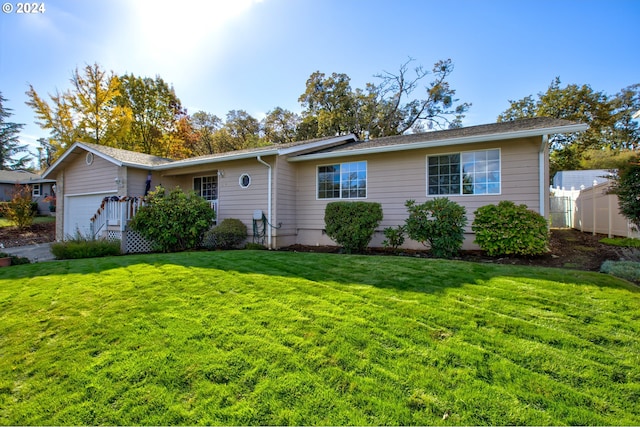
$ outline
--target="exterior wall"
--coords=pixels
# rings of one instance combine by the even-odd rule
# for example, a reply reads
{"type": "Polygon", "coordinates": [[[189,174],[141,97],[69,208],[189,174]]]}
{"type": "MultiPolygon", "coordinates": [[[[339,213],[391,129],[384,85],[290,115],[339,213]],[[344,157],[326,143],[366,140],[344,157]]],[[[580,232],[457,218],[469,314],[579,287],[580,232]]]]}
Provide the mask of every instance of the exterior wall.
{"type": "MultiPolygon", "coordinates": [[[[154,172],[152,178],[152,188],[160,184],[170,189],[178,186],[185,191],[193,189],[193,177],[209,176],[218,174],[218,222],[228,218],[235,218],[241,220],[247,227],[250,242],[253,237],[253,210],[261,210],[268,217],[267,207],[268,203],[267,193],[268,185],[267,181],[268,171],[267,167],[260,163],[255,159],[246,159],[217,164],[158,172],[154,172]],[[241,188],[239,181],[242,174],[248,174],[251,178],[251,182],[248,188],[241,188]]],[[[275,161],[274,155],[263,159],[268,163],[274,165],[275,161]]],[[[272,174],[275,176],[275,169],[272,174]]]]}
{"type": "Polygon", "coordinates": [[[297,165],[289,162],[283,157],[278,157],[276,161],[276,172],[274,175],[274,212],[273,225],[280,227],[272,229],[272,231],[276,237],[274,244],[275,248],[289,246],[297,244],[297,215],[296,206],[297,184],[297,165]]]}
{"type": "MultiPolygon", "coordinates": [[[[90,165],[85,161],[86,157],[82,155],[77,157],[64,169],[58,173],[56,178],[57,194],[56,201],[57,205],[56,210],[56,240],[63,240],[65,235],[64,224],[65,207],[64,202],[65,196],[106,192],[118,192],[119,190],[115,180],[120,168],[116,165],[95,155],[93,161],[90,165]]],[[[100,206],[96,206],[96,211],[99,207],[100,206]]]]}
{"type": "MultiPolygon", "coordinates": [[[[128,167],[123,169],[120,173],[124,177],[125,181],[125,195],[134,196],[143,196],[145,192],[146,183],[148,172],[147,170],[140,169],[128,167]]],[[[152,185],[151,190],[155,189],[152,185]]]]}
{"type": "Polygon", "coordinates": [[[85,160],[85,156],[79,156],[65,168],[65,177],[66,183],[64,193],[59,196],[94,193],[109,191],[119,191],[115,179],[118,174],[118,166],[98,156],[94,156],[93,164],[88,165],[85,160]]]}
{"type": "MultiPolygon", "coordinates": [[[[478,248],[473,242],[473,235],[470,227],[474,219],[473,212],[483,205],[497,203],[502,200],[511,200],[519,204],[525,204],[531,209],[539,211],[540,200],[539,163],[540,138],[524,139],[415,150],[300,162],[298,166],[298,195],[296,205],[298,238],[296,243],[307,245],[336,245],[323,233],[324,225],[324,209],[328,203],[335,200],[318,200],[316,194],[317,166],[344,162],[367,161],[367,198],[362,200],[380,202],[383,208],[384,218],[371,242],[371,246],[380,246],[384,238],[382,232],[384,228],[403,224],[407,216],[404,204],[406,200],[413,199],[420,203],[427,200],[427,156],[440,154],[497,148],[501,148],[501,195],[492,195],[446,196],[450,199],[466,207],[468,223],[464,249],[478,248]]],[[[407,242],[406,247],[423,248],[421,244],[414,242],[407,242]]]]}

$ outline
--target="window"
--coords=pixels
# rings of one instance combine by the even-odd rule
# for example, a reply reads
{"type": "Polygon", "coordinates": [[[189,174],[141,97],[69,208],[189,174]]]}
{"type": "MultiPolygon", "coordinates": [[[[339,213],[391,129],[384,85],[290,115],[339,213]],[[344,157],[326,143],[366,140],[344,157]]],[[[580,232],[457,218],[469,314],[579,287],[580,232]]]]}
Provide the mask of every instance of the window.
{"type": "Polygon", "coordinates": [[[366,198],[367,163],[364,161],[360,162],[355,162],[321,166],[318,167],[318,190],[317,195],[319,199],[345,199],[366,198]]]}
{"type": "Polygon", "coordinates": [[[500,166],[500,149],[464,152],[428,157],[428,178],[427,191],[428,195],[457,195],[500,194],[501,189],[500,166]]]}
{"type": "Polygon", "coordinates": [[[41,184],[37,183],[32,185],[32,197],[37,197],[41,196],[41,184]]]}
{"type": "Polygon", "coordinates": [[[239,184],[241,188],[247,188],[249,187],[251,183],[251,179],[250,175],[245,173],[246,174],[242,174],[239,179],[239,184]]]}
{"type": "Polygon", "coordinates": [[[217,175],[207,176],[194,178],[194,191],[200,196],[207,200],[218,200],[218,194],[217,175]]]}

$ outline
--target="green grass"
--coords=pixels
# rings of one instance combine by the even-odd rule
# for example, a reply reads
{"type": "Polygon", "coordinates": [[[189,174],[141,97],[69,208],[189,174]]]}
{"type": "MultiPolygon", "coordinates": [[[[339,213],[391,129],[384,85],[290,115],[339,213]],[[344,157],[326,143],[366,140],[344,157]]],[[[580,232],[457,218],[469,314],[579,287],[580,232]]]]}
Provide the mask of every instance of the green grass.
{"type": "Polygon", "coordinates": [[[604,238],[600,240],[600,244],[601,243],[613,246],[625,247],[636,248],[640,248],[640,239],[634,238],[617,238],[604,238]]]}
{"type": "Polygon", "coordinates": [[[615,277],[596,273],[427,259],[252,251],[142,255],[34,264],[0,269],[0,425],[168,425],[172,424],[455,425],[639,425],[640,421],[640,289],[615,277]]]}
{"type": "MultiPolygon", "coordinates": [[[[55,222],[55,216],[35,216],[33,222],[35,224],[39,224],[55,222]]],[[[14,224],[6,218],[0,217],[0,227],[7,227],[14,226],[14,224]]]]}

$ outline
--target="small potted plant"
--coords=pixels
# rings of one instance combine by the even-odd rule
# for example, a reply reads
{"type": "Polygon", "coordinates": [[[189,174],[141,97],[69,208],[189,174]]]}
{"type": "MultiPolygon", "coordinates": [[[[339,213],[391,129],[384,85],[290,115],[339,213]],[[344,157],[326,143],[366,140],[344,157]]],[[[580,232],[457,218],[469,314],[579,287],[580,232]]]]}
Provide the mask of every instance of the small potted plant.
{"type": "Polygon", "coordinates": [[[0,252],[0,267],[6,267],[11,266],[12,259],[11,256],[5,253],[0,252]]]}

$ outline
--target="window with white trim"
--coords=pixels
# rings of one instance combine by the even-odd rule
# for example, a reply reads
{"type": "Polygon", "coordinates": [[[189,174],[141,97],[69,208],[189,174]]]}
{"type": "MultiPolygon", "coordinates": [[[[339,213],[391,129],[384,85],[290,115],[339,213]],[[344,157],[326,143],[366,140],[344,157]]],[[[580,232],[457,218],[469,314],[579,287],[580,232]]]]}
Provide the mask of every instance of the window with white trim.
{"type": "Polygon", "coordinates": [[[218,179],[216,174],[211,176],[194,177],[194,186],[193,186],[195,193],[207,200],[218,200],[218,179]]]}
{"type": "Polygon", "coordinates": [[[32,184],[32,197],[39,197],[42,195],[41,190],[41,184],[37,183],[38,184],[32,184]]]}
{"type": "Polygon", "coordinates": [[[351,199],[366,198],[367,194],[366,190],[367,184],[367,162],[365,161],[318,166],[317,183],[317,195],[318,199],[351,199]]]}
{"type": "Polygon", "coordinates": [[[499,149],[472,151],[434,156],[427,156],[427,195],[431,196],[438,195],[469,195],[500,194],[501,190],[500,153],[499,149]]]}

